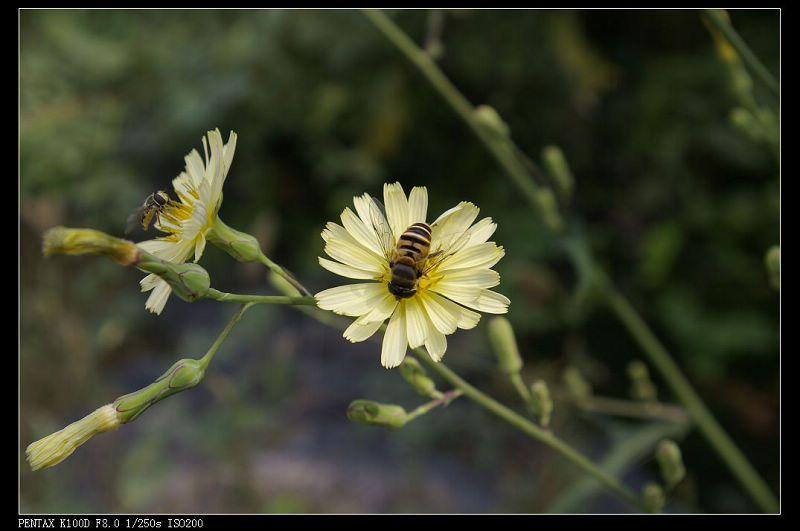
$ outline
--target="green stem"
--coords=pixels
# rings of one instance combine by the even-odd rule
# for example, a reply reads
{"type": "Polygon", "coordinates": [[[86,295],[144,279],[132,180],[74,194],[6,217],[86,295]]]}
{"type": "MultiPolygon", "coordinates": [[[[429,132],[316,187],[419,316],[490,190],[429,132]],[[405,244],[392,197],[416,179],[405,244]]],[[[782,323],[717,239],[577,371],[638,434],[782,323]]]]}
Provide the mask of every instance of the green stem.
{"type": "Polygon", "coordinates": [[[420,406],[407,414],[407,421],[409,421],[428,412],[436,407],[449,405],[447,404],[464,393],[461,389],[453,389],[430,401],[420,406]]]}
{"type": "Polygon", "coordinates": [[[778,503],[770,489],[713,416],[666,350],[627,300],[610,286],[606,286],[606,301],[612,310],[627,328],[640,347],[659,371],[673,392],[683,404],[699,429],[725,462],[745,489],[762,510],[771,513],[778,512],[778,503]]]}
{"type": "Polygon", "coordinates": [[[524,402],[528,406],[530,405],[531,397],[530,393],[528,389],[525,385],[520,374],[516,372],[509,375],[510,380],[524,402]]]}
{"type": "Polygon", "coordinates": [[[648,510],[638,495],[598,467],[582,454],[555,436],[552,432],[543,429],[530,421],[482,392],[465,381],[441,362],[434,362],[423,348],[415,348],[412,352],[454,387],[462,391],[464,395],[518,429],[540,442],[550,447],[589,475],[639,509],[644,511],[648,510]]]}
{"type": "Polygon", "coordinates": [[[242,305],[237,311],[204,356],[198,361],[203,370],[207,368],[211,360],[233,327],[243,315],[245,311],[255,304],[253,301],[242,305]]]}
{"type": "Polygon", "coordinates": [[[555,228],[561,228],[561,219],[548,199],[549,191],[544,191],[533,181],[521,160],[516,156],[513,143],[507,138],[491,133],[476,120],[474,107],[446,77],[427,53],[422,50],[382,12],[375,10],[362,10],[364,14],[423,74],[444,99],[465,122],[508,173],[529,201],[539,209],[544,217],[555,228]]]}
{"type": "Polygon", "coordinates": [[[721,11],[716,9],[706,9],[705,13],[708,19],[733,47],[742,60],[750,69],[770,90],[776,96],[780,96],[780,89],[778,81],[767,69],[732,26],[721,11]]]}
{"type": "MultiPolygon", "coordinates": [[[[422,73],[445,100],[475,133],[488,150],[492,153],[533,206],[539,210],[547,219],[551,219],[550,226],[556,228],[561,227],[561,218],[546,199],[552,197],[539,188],[514,153],[514,146],[510,139],[497,135],[490,135],[475,119],[473,107],[449,81],[425,52],[419,49],[413,41],[387,17],[379,11],[365,10],[364,14],[422,73]]],[[[716,449],[720,451],[724,460],[761,508],[769,512],[777,511],[777,501],[761,479],[705,407],[686,379],[680,373],[666,350],[662,347],[630,305],[622,296],[608,289],[609,304],[626,327],[650,356],[660,361],[654,363],[673,388],[681,391],[675,393],[682,401],[688,399],[692,404],[684,402],[697,424],[716,449]]],[[[758,61],[726,22],[727,27],[726,38],[738,39],[744,59],[753,67],[758,61]]],[[[719,13],[709,15],[714,22],[719,13]]]]}
{"type": "Polygon", "coordinates": [[[235,302],[257,304],[274,304],[297,305],[305,305],[316,306],[316,301],[313,296],[265,296],[241,294],[236,294],[221,292],[210,287],[205,296],[212,299],[225,302],[235,302]]]}
{"type": "Polygon", "coordinates": [[[296,280],[292,274],[279,265],[272,261],[262,253],[259,253],[259,261],[270,269],[274,273],[280,276],[288,282],[302,295],[307,297],[311,297],[311,293],[301,284],[296,280]]]}

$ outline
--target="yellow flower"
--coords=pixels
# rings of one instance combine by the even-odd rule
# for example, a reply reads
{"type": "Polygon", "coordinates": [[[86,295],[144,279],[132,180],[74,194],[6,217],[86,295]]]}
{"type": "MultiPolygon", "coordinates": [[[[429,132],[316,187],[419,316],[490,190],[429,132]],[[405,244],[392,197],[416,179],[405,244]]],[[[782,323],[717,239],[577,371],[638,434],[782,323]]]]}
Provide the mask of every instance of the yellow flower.
{"type": "Polygon", "coordinates": [[[491,269],[504,254],[503,248],[488,240],[497,227],[489,217],[472,224],[480,211],[473,203],[463,202],[445,212],[427,226],[427,189],[415,186],[407,198],[399,183],[384,185],[385,216],[370,194],[354,197],[355,213],[347,207],[341,214],[342,226],[330,221],[322,233],[326,252],[333,260],[320,257],[319,262],[326,269],[344,277],[374,281],[334,287],[315,294],[319,308],[358,318],[344,331],[344,337],[353,342],[362,341],[370,337],[389,319],[382,345],[381,364],[389,369],[400,365],[409,346],[415,348],[424,345],[432,358],[439,362],[447,349],[446,337],[458,328],[469,329],[477,325],[481,312],[497,314],[506,313],[510,301],[504,296],[488,289],[499,284],[499,274],[491,269]],[[405,290],[393,285],[392,268],[398,256],[408,252],[394,250],[397,244],[414,222],[425,224],[430,230],[430,246],[427,256],[421,256],[416,266],[417,277],[413,288],[405,290]]]}
{"type": "MultiPolygon", "coordinates": [[[[195,149],[185,157],[185,170],[173,180],[173,187],[180,201],[171,200],[158,217],[155,226],[170,235],[138,243],[139,247],[159,258],[175,263],[184,263],[194,254],[194,262],[198,261],[204,251],[207,233],[213,228],[222,200],[222,188],[233,158],[237,137],[235,132],[230,133],[228,142],[224,145],[218,129],[207,133],[208,142],[203,138],[205,161],[195,149]]],[[[170,286],[156,274],[150,274],[140,282],[143,291],[152,291],[146,303],[146,309],[160,315],[171,292],[170,286]]]]}
{"type": "Polygon", "coordinates": [[[57,464],[65,459],[79,446],[96,434],[116,429],[121,423],[116,410],[112,405],[108,404],[99,408],[89,415],[46,437],[29,445],[26,450],[27,459],[32,469],[37,470],[57,464]]]}

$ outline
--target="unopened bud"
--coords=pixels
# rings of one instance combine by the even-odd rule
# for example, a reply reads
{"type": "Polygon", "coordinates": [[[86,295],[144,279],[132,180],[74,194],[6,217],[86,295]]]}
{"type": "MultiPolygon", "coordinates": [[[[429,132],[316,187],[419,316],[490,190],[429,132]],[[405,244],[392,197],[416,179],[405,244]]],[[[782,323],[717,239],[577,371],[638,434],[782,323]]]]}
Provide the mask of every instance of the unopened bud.
{"type": "Polygon", "coordinates": [[[132,242],[112,236],[97,230],[68,228],[59,226],[50,229],[45,232],[43,238],[43,252],[46,257],[55,254],[61,254],[80,255],[84,254],[105,256],[122,265],[130,265],[136,262],[139,255],[142,251],[132,242]]]}
{"type": "Polygon", "coordinates": [[[663,480],[668,488],[671,489],[685,477],[685,468],[682,459],[681,451],[676,443],[670,440],[662,440],[659,444],[656,450],[656,458],[659,463],[663,480]]]}
{"type": "Polygon", "coordinates": [[[539,422],[542,427],[547,427],[550,421],[550,417],[553,409],[553,402],[547,385],[543,380],[539,380],[530,385],[531,395],[530,404],[531,412],[539,418],[539,422]]]}
{"type": "Polygon", "coordinates": [[[591,397],[592,393],[592,389],[590,384],[575,367],[570,366],[563,372],[563,380],[571,396],[577,401],[583,401],[591,397]]]}
{"type": "Polygon", "coordinates": [[[369,400],[360,399],[351,402],[347,409],[347,415],[350,420],[361,424],[381,426],[390,429],[396,429],[402,427],[408,420],[406,411],[400,406],[392,404],[384,404],[369,400]]]}
{"type": "Polygon", "coordinates": [[[205,369],[198,360],[184,359],[177,362],[153,383],[146,387],[118,398],[113,404],[118,413],[122,423],[127,423],[134,420],[149,407],[156,402],[174,394],[194,387],[203,379],[205,369]]]}
{"type": "Polygon", "coordinates": [[[116,429],[122,423],[113,405],[108,404],[99,408],[89,415],[46,437],[30,444],[26,449],[26,457],[32,469],[37,470],[58,464],[69,456],[79,446],[96,434],[116,429]]]}
{"type": "Polygon", "coordinates": [[[434,381],[428,375],[417,359],[407,355],[399,367],[400,372],[403,377],[412,387],[415,391],[421,395],[433,398],[437,398],[442,395],[436,390],[434,381]]]}
{"type": "Polygon", "coordinates": [[[175,263],[164,260],[142,251],[138,261],[135,265],[141,270],[155,274],[168,283],[174,293],[183,300],[190,302],[203,298],[208,292],[210,287],[210,277],[206,270],[196,263],[175,263]]]}
{"type": "Polygon", "coordinates": [[[558,210],[558,204],[555,195],[551,189],[542,187],[537,190],[536,194],[536,198],[543,217],[544,222],[553,230],[560,231],[563,227],[563,222],[558,210]]]}
{"type": "Polygon", "coordinates": [[[768,251],[765,257],[765,262],[771,285],[778,291],[780,288],[780,246],[772,246],[768,251]]]}
{"type": "Polygon", "coordinates": [[[255,262],[259,260],[262,253],[259,242],[251,235],[234,229],[227,225],[218,217],[217,217],[207,235],[208,241],[222,249],[235,259],[242,262],[255,262]]]}
{"type": "Polygon", "coordinates": [[[517,345],[512,326],[508,320],[504,317],[494,317],[489,320],[488,329],[489,338],[496,356],[499,369],[506,374],[512,374],[517,373],[521,370],[523,363],[517,345]]]}
{"type": "Polygon", "coordinates": [[[543,148],[542,155],[542,161],[548,173],[553,180],[562,197],[569,199],[572,195],[574,187],[574,179],[562,150],[558,146],[550,145],[543,148]]]}
{"type": "Polygon", "coordinates": [[[630,394],[634,399],[644,401],[655,401],[657,398],[657,388],[650,379],[649,372],[646,365],[639,360],[634,360],[629,363],[627,367],[627,372],[631,382],[630,394]]]}
{"type": "Polygon", "coordinates": [[[508,126],[502,119],[494,108],[488,105],[478,105],[474,111],[474,116],[477,122],[485,129],[496,135],[509,138],[510,130],[508,126]]]}
{"type": "Polygon", "coordinates": [[[660,513],[665,503],[666,499],[663,489],[657,484],[653,482],[647,482],[643,488],[643,502],[647,509],[652,513],[660,513]]]}

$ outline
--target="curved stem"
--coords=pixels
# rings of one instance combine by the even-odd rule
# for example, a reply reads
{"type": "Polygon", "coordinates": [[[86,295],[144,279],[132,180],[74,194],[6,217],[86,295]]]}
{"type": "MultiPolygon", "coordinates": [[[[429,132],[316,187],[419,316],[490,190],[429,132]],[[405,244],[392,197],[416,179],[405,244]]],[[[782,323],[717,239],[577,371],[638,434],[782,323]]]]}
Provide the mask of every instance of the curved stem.
{"type": "Polygon", "coordinates": [[[243,315],[245,311],[251,307],[255,303],[251,302],[242,305],[237,311],[204,356],[199,361],[199,362],[204,371],[208,366],[211,360],[233,327],[243,315]]]}
{"type": "Polygon", "coordinates": [[[717,421],[694,390],[688,380],[682,373],[667,351],[627,300],[611,287],[606,285],[606,302],[612,310],[625,325],[640,347],[659,371],[673,392],[683,404],[699,429],[725,462],[748,493],[764,511],[773,513],[778,511],[778,503],[767,485],[717,421]]]}
{"type": "Polygon", "coordinates": [[[776,96],[780,96],[780,88],[779,83],[767,69],[732,26],[721,11],[717,9],[706,9],[705,13],[708,19],[733,47],[742,60],[750,69],[770,90],[776,96]]]}
{"type": "MultiPolygon", "coordinates": [[[[612,288],[606,291],[609,305],[648,355],[679,398],[690,411],[695,422],[748,492],[763,510],[770,512],[777,511],[778,504],[768,487],[709,412],[684,376],[679,371],[667,352],[628,302],[612,288]]],[[[420,71],[445,100],[476,134],[483,144],[495,157],[534,208],[540,211],[545,217],[554,216],[552,208],[548,208],[546,196],[514,154],[513,144],[509,138],[487,133],[476,121],[472,106],[458,90],[444,75],[426,53],[419,49],[413,41],[385,15],[379,11],[365,10],[364,14],[420,71]]],[[[561,219],[556,212],[554,221],[548,224],[554,228],[559,227],[561,219]]],[[[736,34],[730,29],[725,38],[736,34]]],[[[721,14],[710,14],[712,20],[721,14]]]]}
{"type": "Polygon", "coordinates": [[[412,351],[431,368],[454,387],[462,391],[464,395],[494,414],[538,441],[548,446],[640,510],[647,511],[646,507],[638,495],[598,467],[582,454],[557,437],[552,432],[543,429],[522,416],[482,392],[464,380],[441,362],[434,362],[422,348],[417,348],[412,351]]]}
{"type": "Polygon", "coordinates": [[[316,306],[316,301],[313,296],[265,296],[241,294],[236,294],[221,292],[210,287],[205,297],[224,302],[235,302],[257,304],[275,304],[298,305],[307,305],[316,306]]]}

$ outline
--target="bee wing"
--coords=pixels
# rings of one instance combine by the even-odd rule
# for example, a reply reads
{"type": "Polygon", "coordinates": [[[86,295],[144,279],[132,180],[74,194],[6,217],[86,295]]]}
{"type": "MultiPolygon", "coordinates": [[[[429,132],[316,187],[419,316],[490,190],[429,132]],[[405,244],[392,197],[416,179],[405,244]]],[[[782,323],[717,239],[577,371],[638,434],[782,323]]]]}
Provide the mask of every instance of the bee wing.
{"type": "Polygon", "coordinates": [[[125,234],[128,234],[132,232],[136,226],[140,224],[142,219],[142,215],[144,211],[144,206],[141,206],[133,210],[127,219],[126,222],[125,234]]]}
{"type": "Polygon", "coordinates": [[[434,237],[433,246],[431,252],[428,256],[423,269],[423,274],[427,274],[431,270],[439,266],[442,261],[460,251],[470,240],[470,235],[468,231],[464,231],[453,234],[438,235],[434,237]]]}
{"type": "Polygon", "coordinates": [[[373,229],[377,236],[382,249],[388,261],[390,261],[396,244],[392,231],[388,223],[383,205],[376,197],[371,197],[369,204],[370,221],[373,229]]]}

